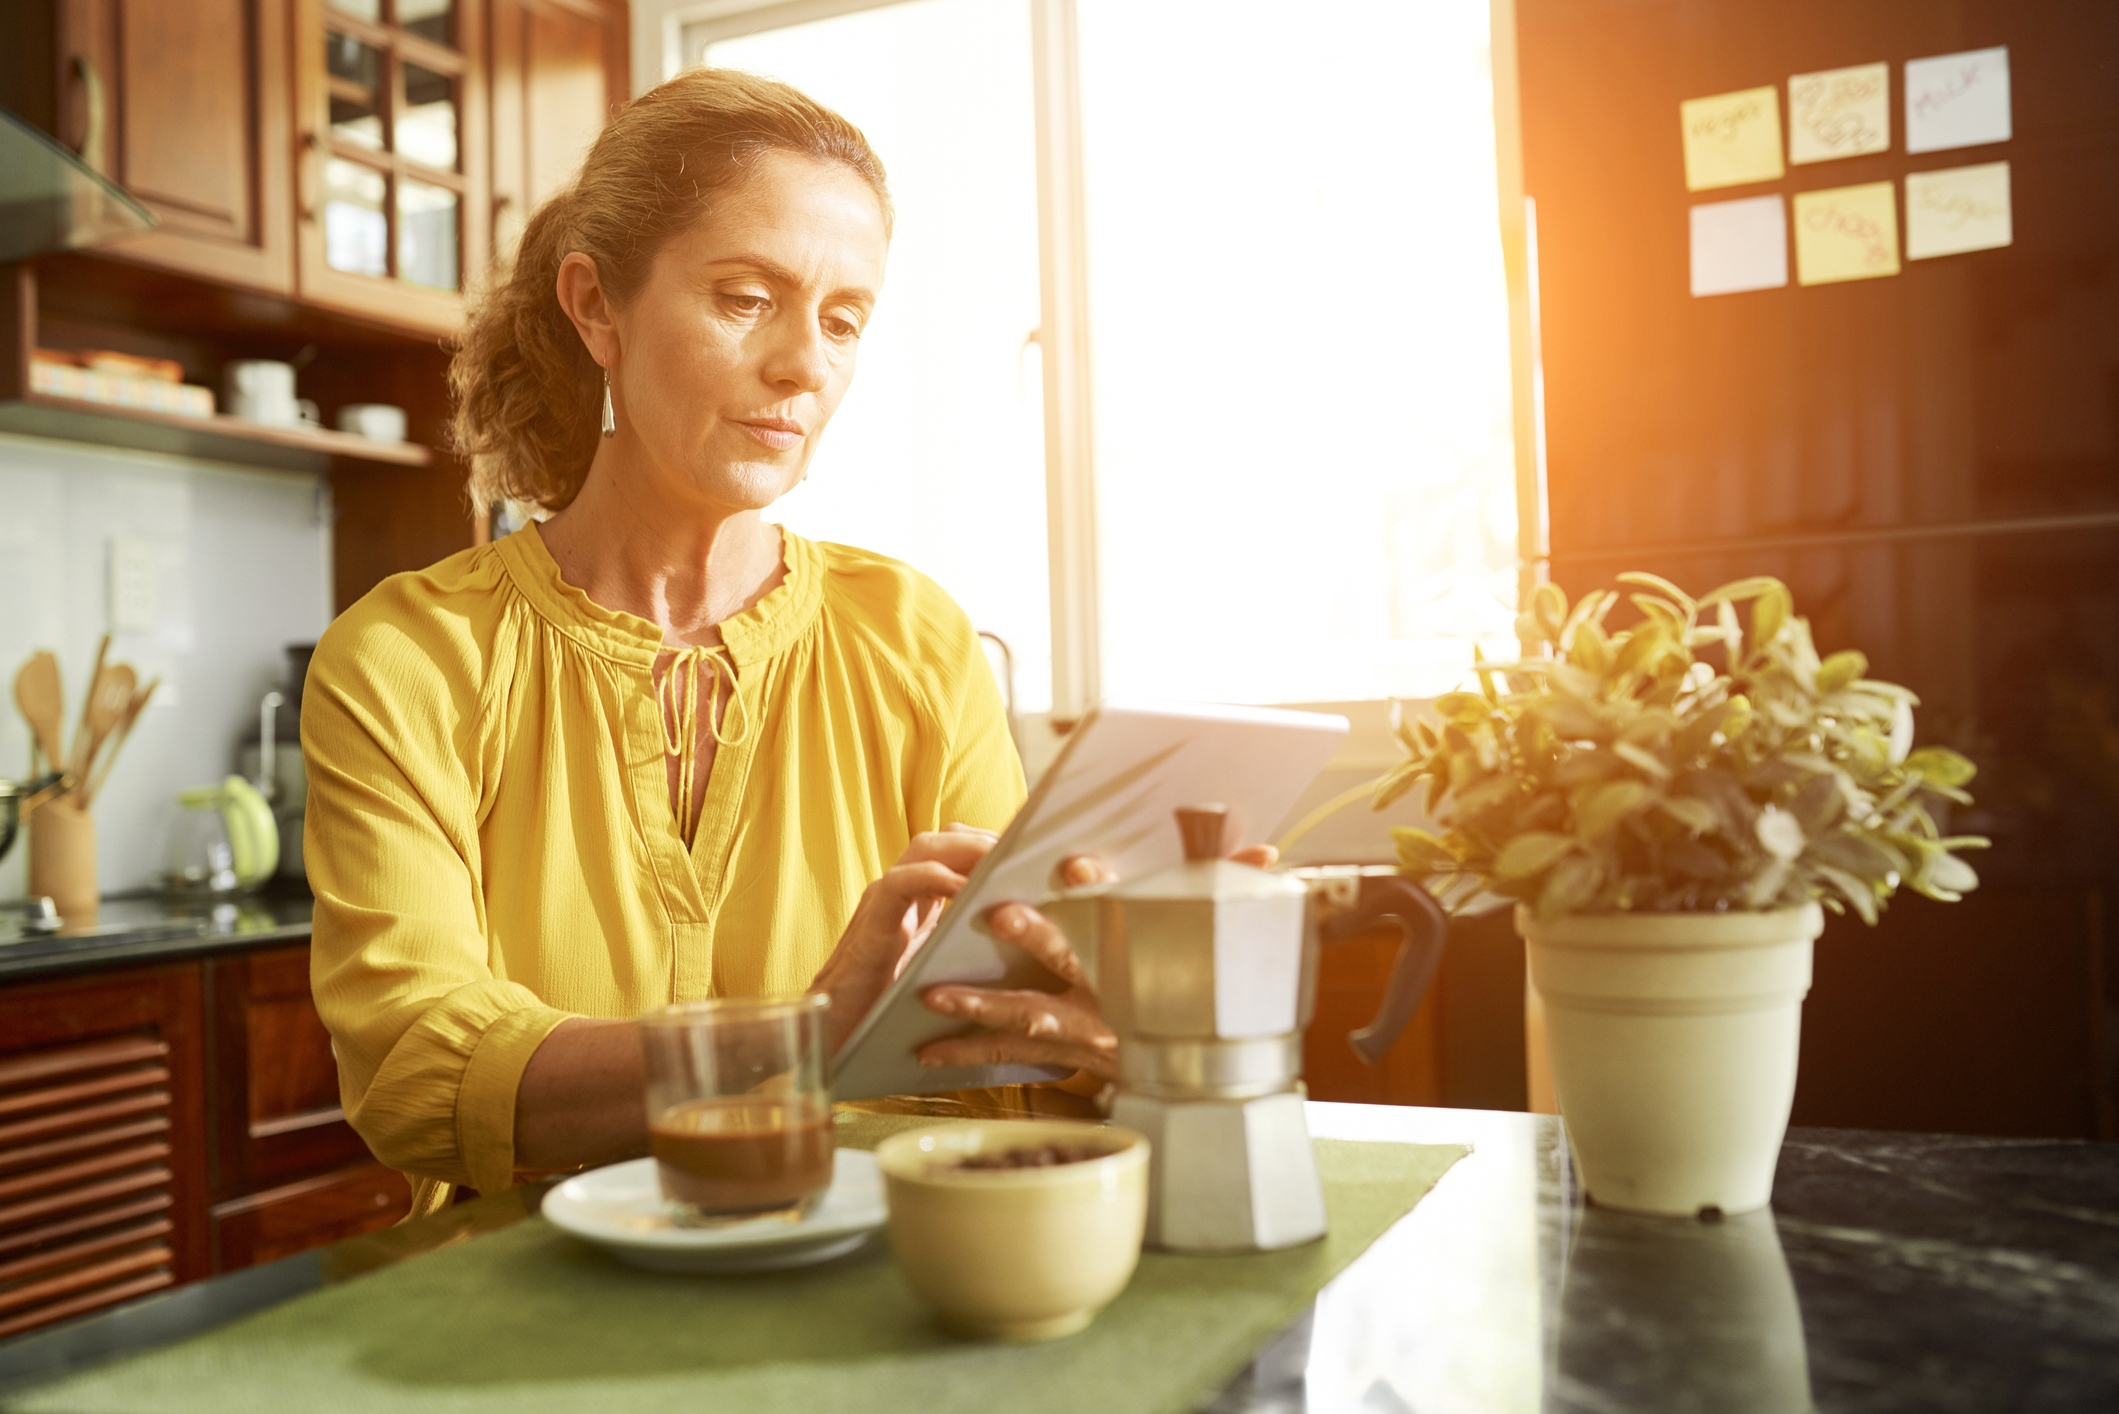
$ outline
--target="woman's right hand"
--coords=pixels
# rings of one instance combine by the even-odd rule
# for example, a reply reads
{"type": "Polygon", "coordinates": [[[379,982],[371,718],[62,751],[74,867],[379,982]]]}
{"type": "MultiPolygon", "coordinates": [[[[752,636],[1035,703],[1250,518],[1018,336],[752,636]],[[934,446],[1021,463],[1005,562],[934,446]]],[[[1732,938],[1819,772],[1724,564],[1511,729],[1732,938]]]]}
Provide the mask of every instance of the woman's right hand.
{"type": "Polygon", "coordinates": [[[961,891],[973,869],[999,839],[994,832],[954,823],[945,829],[916,835],[896,864],[866,888],[843,935],[809,989],[831,997],[827,1028],[831,1051],[836,1052],[932,931],[943,904],[961,891]]]}

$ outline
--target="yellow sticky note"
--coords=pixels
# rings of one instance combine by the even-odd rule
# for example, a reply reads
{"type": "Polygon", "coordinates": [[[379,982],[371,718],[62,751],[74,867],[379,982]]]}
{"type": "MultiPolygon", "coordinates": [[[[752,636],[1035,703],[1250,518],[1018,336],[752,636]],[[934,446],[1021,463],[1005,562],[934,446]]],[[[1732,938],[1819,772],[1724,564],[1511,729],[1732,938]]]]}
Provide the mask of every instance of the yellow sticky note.
{"type": "Polygon", "coordinates": [[[1794,205],[1798,282],[1804,286],[1899,274],[1896,206],[1893,182],[1887,181],[1796,194],[1794,205]]]}
{"type": "Polygon", "coordinates": [[[1906,180],[1906,255],[1911,260],[2007,246],[2013,242],[2009,163],[1995,163],[1909,174],[1906,180]]]}
{"type": "Polygon", "coordinates": [[[1789,79],[1789,161],[1796,165],[1889,150],[1890,145],[1889,92],[1889,64],[1878,63],[1794,76],[1789,79]]]}
{"type": "Polygon", "coordinates": [[[1688,190],[1695,191],[1782,178],[1783,174],[1778,93],[1773,85],[1681,102],[1681,116],[1688,190]]]}

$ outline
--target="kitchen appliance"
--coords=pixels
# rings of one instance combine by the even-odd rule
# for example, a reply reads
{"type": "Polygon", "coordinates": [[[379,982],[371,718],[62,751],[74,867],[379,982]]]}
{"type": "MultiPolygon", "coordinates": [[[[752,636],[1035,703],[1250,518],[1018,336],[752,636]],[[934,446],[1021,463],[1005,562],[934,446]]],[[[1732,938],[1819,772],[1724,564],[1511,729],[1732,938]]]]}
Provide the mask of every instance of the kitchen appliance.
{"type": "Polygon", "coordinates": [[[53,140],[13,114],[0,109],[0,264],[16,262],[36,255],[98,245],[153,230],[158,223],[154,216],[117,186],[53,140]]]}
{"type": "Polygon", "coordinates": [[[288,644],[284,649],[288,667],[283,687],[262,697],[256,727],[246,733],[237,746],[235,765],[237,773],[255,782],[274,814],[279,844],[278,878],[300,880],[306,877],[301,853],[306,801],[306,775],[299,734],[302,693],[315,643],[288,644]],[[272,743],[269,750],[260,749],[265,741],[272,743]]]}
{"type": "Polygon", "coordinates": [[[278,842],[272,812],[259,791],[241,776],[230,775],[218,786],[186,790],[177,797],[178,813],[173,824],[161,884],[164,893],[173,897],[224,896],[255,887],[271,877],[278,863],[278,842]]]}
{"type": "Polygon", "coordinates": [[[21,821],[49,798],[59,793],[70,778],[57,774],[51,774],[29,782],[0,779],[0,861],[5,859],[17,835],[21,821]]]}
{"type": "Polygon", "coordinates": [[[1304,1116],[1301,1043],[1314,1009],[1318,948],[1394,918],[1405,933],[1377,1019],[1348,1038],[1366,1063],[1380,1060],[1412,1017],[1440,961],[1447,921],[1431,894],[1387,868],[1319,868],[1275,873],[1223,858],[1227,812],[1218,805],[1176,811],[1186,862],[1144,877],[1062,894],[1039,905],[1074,943],[1092,973],[1105,1018],[1119,1036],[1113,1122],[1148,1135],[1152,1147],[1147,1243],[1184,1252],[1227,1253],[1280,1249],[1315,1239],[1326,1231],[1325,1203],[1304,1116]]]}

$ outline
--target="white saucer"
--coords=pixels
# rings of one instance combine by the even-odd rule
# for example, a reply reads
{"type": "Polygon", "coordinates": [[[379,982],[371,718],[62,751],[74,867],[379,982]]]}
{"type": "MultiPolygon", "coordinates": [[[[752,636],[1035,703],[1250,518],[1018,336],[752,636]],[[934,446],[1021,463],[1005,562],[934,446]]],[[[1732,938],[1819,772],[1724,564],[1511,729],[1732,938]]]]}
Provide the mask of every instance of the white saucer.
{"type": "Polygon", "coordinates": [[[671,1218],[657,1179],[655,1159],[643,1158],[576,1175],[545,1194],[541,1211],[556,1227],[600,1247],[631,1265],[661,1271],[734,1273],[763,1271],[821,1262],[854,1249],[887,1218],[882,1182],[872,1153],[840,1148],[835,1155],[833,1185],[815,1207],[799,1219],[776,1215],[716,1228],[678,1227],[671,1218]]]}

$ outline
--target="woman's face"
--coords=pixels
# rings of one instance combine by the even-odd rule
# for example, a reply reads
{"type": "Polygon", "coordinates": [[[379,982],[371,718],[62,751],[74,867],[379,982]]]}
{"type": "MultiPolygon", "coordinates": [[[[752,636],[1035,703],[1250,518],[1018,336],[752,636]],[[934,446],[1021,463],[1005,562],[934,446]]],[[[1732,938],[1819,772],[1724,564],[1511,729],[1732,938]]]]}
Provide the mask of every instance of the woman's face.
{"type": "Polygon", "coordinates": [[[625,460],[681,498],[705,500],[724,513],[766,507],[799,482],[853,376],[858,342],[874,308],[884,275],[888,241],[878,200],[863,178],[841,165],[774,151],[759,158],[747,178],[714,198],[706,216],[663,246],[644,285],[615,312],[616,358],[608,359],[620,438],[633,441],[625,460]]]}

